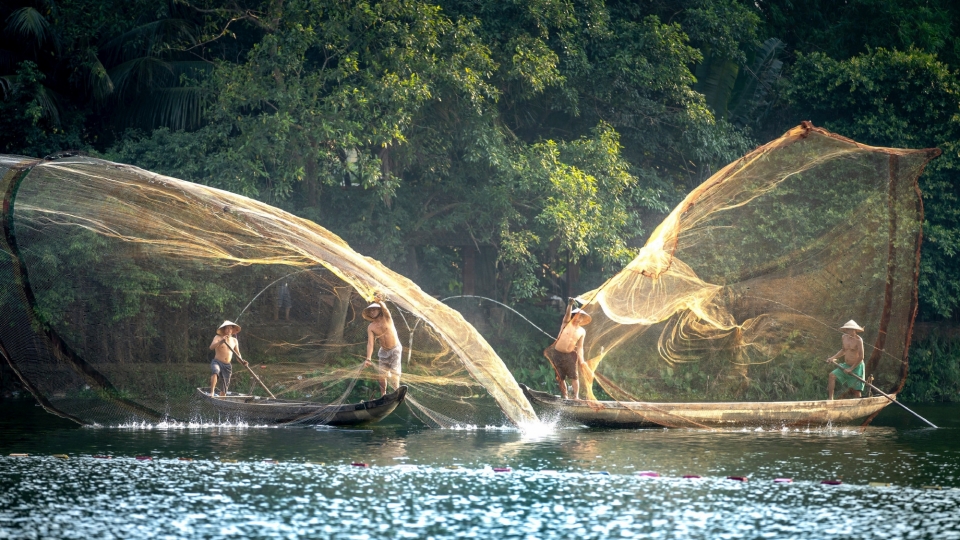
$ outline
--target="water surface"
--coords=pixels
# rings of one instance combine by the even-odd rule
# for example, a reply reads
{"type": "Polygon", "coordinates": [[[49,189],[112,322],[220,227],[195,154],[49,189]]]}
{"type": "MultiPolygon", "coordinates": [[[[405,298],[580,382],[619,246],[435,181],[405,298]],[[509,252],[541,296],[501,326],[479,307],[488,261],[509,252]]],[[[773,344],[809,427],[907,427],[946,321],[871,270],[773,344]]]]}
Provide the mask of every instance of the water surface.
{"type": "Polygon", "coordinates": [[[905,415],[888,407],[872,427],[806,431],[752,431],[547,429],[533,434],[510,429],[434,430],[407,425],[402,419],[370,429],[276,428],[240,426],[79,428],[51,416],[29,403],[0,403],[0,538],[811,538],[960,538],[960,406],[916,408],[943,429],[925,429],[905,415]],[[638,475],[642,471],[658,472],[658,479],[638,475]],[[823,485],[821,481],[838,479],[842,485],[823,485]],[[775,478],[793,478],[793,483],[774,483],[775,478]],[[30,457],[9,457],[9,453],[28,453],[30,457]],[[744,483],[727,476],[748,477],[744,483]]]}

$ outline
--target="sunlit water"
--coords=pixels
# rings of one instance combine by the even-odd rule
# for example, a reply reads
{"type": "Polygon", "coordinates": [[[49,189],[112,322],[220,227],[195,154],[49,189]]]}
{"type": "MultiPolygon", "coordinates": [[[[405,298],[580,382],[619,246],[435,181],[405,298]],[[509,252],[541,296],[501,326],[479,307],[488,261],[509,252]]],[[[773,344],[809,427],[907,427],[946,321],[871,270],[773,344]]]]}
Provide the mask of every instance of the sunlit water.
{"type": "Polygon", "coordinates": [[[399,420],[367,430],[196,426],[80,428],[64,423],[30,404],[0,404],[0,538],[543,538],[960,538],[960,406],[917,408],[943,429],[926,429],[890,407],[871,428],[812,431],[745,431],[544,429],[530,435],[514,430],[433,430],[410,427],[399,420]],[[842,485],[823,485],[822,480],[842,479],[842,485]],[[657,471],[659,478],[639,476],[642,471],[657,471]],[[731,481],[727,476],[746,476],[747,482],[731,481]],[[774,483],[775,478],[793,478],[793,483],[774,483]],[[9,457],[9,453],[28,453],[30,457],[9,457]]]}

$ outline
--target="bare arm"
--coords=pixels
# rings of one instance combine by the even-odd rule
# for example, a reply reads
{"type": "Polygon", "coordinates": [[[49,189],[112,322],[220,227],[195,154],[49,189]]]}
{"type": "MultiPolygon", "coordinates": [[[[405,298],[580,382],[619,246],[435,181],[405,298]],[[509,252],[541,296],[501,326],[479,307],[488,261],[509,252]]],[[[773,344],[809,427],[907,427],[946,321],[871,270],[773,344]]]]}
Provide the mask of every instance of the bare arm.
{"type": "Polygon", "coordinates": [[[375,335],[371,327],[373,325],[368,325],[367,331],[368,339],[367,346],[365,363],[369,363],[373,352],[375,340],[375,335]]]}
{"type": "Polygon", "coordinates": [[[576,344],[576,348],[578,359],[580,363],[586,365],[583,346],[585,338],[585,332],[581,330],[581,333],[576,344]]]}
{"type": "Polygon", "coordinates": [[[572,302],[568,302],[566,309],[565,314],[562,321],[560,329],[561,334],[566,325],[570,322],[571,318],[572,306],[572,302]]]}
{"type": "Polygon", "coordinates": [[[380,306],[382,315],[385,317],[385,321],[391,324],[393,324],[392,320],[392,316],[386,305],[386,302],[382,300],[378,300],[377,302],[380,306]]]}
{"type": "Polygon", "coordinates": [[[223,340],[222,336],[216,335],[213,339],[209,347],[209,350],[215,350],[223,341],[223,340]]]}

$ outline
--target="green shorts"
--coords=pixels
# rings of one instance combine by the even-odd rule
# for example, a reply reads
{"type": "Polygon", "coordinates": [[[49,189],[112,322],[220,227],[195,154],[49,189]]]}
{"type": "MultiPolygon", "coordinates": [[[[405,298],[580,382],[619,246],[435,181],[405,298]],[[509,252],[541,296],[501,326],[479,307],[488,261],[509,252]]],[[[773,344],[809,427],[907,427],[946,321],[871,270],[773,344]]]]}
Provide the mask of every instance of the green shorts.
{"type": "MultiPolygon", "coordinates": [[[[864,383],[858,380],[853,375],[849,375],[843,370],[851,368],[848,364],[842,362],[838,364],[840,367],[832,372],[835,376],[838,383],[848,388],[860,391],[862,392],[865,387],[864,383]]],[[[864,362],[860,362],[852,372],[853,374],[858,376],[862,379],[864,376],[865,371],[864,362]]]]}

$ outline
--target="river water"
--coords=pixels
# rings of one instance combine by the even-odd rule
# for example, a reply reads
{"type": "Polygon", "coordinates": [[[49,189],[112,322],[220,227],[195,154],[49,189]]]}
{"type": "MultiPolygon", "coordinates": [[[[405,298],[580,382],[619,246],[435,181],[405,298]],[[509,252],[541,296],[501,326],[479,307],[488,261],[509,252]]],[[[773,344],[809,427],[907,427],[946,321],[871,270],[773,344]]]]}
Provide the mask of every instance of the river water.
{"type": "Polygon", "coordinates": [[[434,430],[408,425],[401,416],[371,429],[275,428],[240,426],[134,426],[114,428],[80,428],[47,414],[30,402],[0,402],[0,538],[332,538],[355,539],[404,538],[884,538],[960,538],[960,405],[917,407],[917,411],[943,427],[929,430],[891,405],[870,427],[801,431],[753,431],[544,429],[526,433],[514,429],[434,430]],[[825,480],[841,480],[839,485],[821,484],[825,480]]]}

